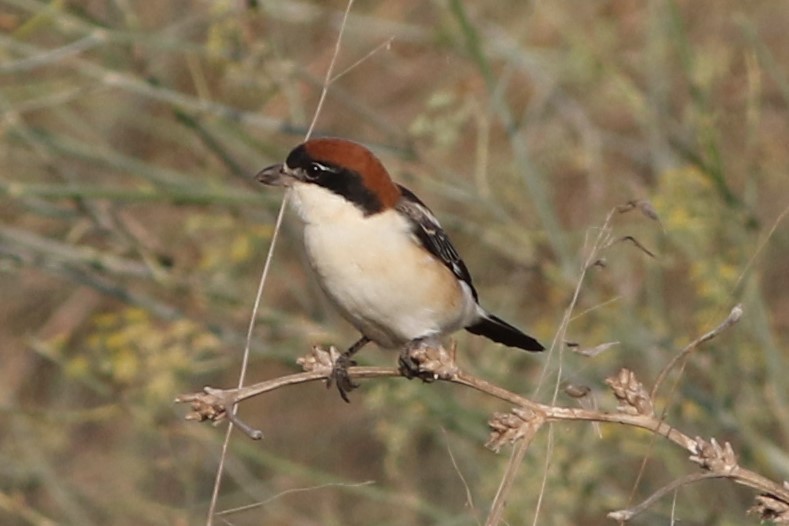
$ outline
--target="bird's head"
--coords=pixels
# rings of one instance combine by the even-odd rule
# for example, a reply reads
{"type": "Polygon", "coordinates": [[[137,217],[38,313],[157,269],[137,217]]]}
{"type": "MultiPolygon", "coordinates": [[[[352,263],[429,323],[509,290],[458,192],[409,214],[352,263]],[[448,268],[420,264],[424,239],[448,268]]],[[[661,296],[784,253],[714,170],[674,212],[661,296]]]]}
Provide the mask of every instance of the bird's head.
{"type": "Polygon", "coordinates": [[[256,179],[265,185],[293,187],[301,185],[318,185],[344,198],[359,208],[367,215],[374,214],[395,206],[401,195],[399,188],[392,180],[382,163],[371,151],[362,145],[349,140],[334,138],[321,138],[310,140],[298,146],[291,151],[284,163],[270,166],[257,173],[256,179]]]}

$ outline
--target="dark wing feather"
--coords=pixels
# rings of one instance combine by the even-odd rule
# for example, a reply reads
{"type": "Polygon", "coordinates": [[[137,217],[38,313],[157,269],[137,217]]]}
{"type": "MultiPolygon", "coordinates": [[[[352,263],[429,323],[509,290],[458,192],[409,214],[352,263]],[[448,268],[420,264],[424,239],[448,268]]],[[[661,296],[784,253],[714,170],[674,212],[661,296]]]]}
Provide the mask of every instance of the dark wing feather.
{"type": "MultiPolygon", "coordinates": [[[[414,236],[425,248],[451,270],[456,277],[468,285],[476,302],[477,293],[473,286],[471,278],[467,268],[449,239],[432,213],[414,194],[404,187],[398,185],[402,196],[395,208],[410,219],[414,236]]],[[[469,332],[484,336],[496,342],[530,351],[538,351],[543,350],[543,346],[533,338],[527,335],[512,325],[493,315],[483,311],[476,322],[466,328],[469,332]]]]}
{"type": "Polygon", "coordinates": [[[398,185],[402,195],[395,208],[412,220],[414,235],[425,248],[451,270],[456,277],[466,283],[472,291],[473,297],[477,301],[477,293],[473,285],[469,271],[455,248],[437,220],[427,206],[405,187],[398,185]]]}

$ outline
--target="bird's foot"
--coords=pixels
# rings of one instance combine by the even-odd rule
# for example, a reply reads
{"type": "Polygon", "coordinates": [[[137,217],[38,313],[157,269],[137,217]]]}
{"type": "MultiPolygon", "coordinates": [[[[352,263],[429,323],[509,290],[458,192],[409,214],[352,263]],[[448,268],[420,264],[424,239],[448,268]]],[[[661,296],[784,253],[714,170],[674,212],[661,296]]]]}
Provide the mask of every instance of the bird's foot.
{"type": "Polygon", "coordinates": [[[357,365],[356,361],[351,358],[352,354],[347,351],[338,355],[333,361],[333,365],[332,370],[327,379],[327,388],[330,388],[333,383],[336,385],[340,395],[346,403],[350,403],[348,396],[349,392],[359,387],[359,384],[353,382],[348,372],[348,368],[357,365]]]}
{"type": "Polygon", "coordinates": [[[319,372],[325,375],[328,389],[333,383],[337,385],[338,390],[343,400],[349,403],[348,393],[359,386],[352,381],[348,371],[349,368],[358,364],[351,358],[371,340],[364,335],[342,354],[334,346],[330,346],[328,350],[320,346],[314,346],[310,354],[297,360],[305,372],[319,372]]]}
{"type": "Polygon", "coordinates": [[[402,376],[410,380],[416,377],[420,377],[419,362],[412,356],[412,351],[415,349],[409,344],[402,349],[398,357],[398,369],[402,376]]]}
{"type": "Polygon", "coordinates": [[[352,381],[348,371],[349,367],[355,366],[356,362],[351,358],[352,354],[350,350],[340,353],[333,345],[327,349],[321,346],[314,346],[310,354],[298,359],[297,362],[305,372],[316,372],[325,376],[327,388],[331,388],[332,384],[336,384],[342,398],[349,403],[347,393],[359,386],[352,381]]]}
{"type": "Polygon", "coordinates": [[[426,382],[430,382],[440,379],[452,379],[458,374],[459,370],[455,363],[455,344],[448,350],[439,342],[434,339],[418,339],[408,343],[401,352],[398,359],[399,372],[408,379],[419,378],[426,382]]]}

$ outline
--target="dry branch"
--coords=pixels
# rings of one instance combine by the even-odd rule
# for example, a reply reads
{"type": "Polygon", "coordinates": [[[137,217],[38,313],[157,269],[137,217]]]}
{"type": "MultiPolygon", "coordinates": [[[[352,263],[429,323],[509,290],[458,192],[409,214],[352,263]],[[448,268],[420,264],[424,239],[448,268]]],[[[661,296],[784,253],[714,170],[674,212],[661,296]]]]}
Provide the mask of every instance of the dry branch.
{"type": "MultiPolygon", "coordinates": [[[[707,478],[726,478],[757,491],[756,504],[750,509],[764,520],[789,523],[789,485],[776,482],[739,465],[733,447],[728,442],[721,444],[714,438],[693,437],[677,429],[655,414],[652,395],[631,370],[623,369],[606,381],[618,403],[617,411],[609,412],[539,403],[462,371],[455,363],[453,351],[439,347],[427,349],[421,348],[410,356],[418,368],[420,378],[426,381],[444,381],[469,387],[513,405],[511,412],[494,414],[489,423],[491,433],[486,446],[495,451],[508,444],[530,441],[546,422],[586,421],[617,424],[645,429],[670,441],[688,451],[690,460],[704,471],[677,479],[634,508],[610,512],[609,517],[621,521],[628,520],[674,489],[707,478]]],[[[306,356],[298,360],[305,372],[280,377],[241,388],[224,390],[207,387],[202,392],[179,396],[175,402],[191,404],[192,410],[186,418],[191,420],[219,422],[230,419],[253,438],[261,438],[263,434],[240,421],[233,415],[233,406],[247,399],[287,386],[328,379],[337,355],[336,350],[316,347],[306,356]]],[[[347,370],[351,379],[367,379],[404,376],[398,368],[364,367],[354,366],[347,370]]],[[[714,330],[695,341],[707,341],[732,324],[731,320],[737,313],[714,330]]]]}
{"type": "MultiPolygon", "coordinates": [[[[670,372],[696,349],[739,321],[742,314],[742,306],[736,305],[721,325],[693,341],[675,355],[659,374],[651,391],[629,370],[623,369],[606,381],[618,402],[617,411],[611,412],[555,405],[559,382],[551,404],[539,403],[464,372],[455,364],[455,349],[419,347],[407,356],[418,367],[419,375],[425,381],[441,380],[466,386],[514,405],[509,413],[496,413],[489,422],[491,433],[486,446],[495,451],[508,444],[517,444],[486,521],[487,526],[501,523],[505,504],[518,468],[532,440],[546,423],[562,421],[586,421],[598,423],[612,423],[645,429],[674,443],[690,453],[690,459],[704,470],[675,480],[635,507],[609,513],[609,517],[622,522],[627,521],[676,488],[705,478],[726,478],[759,491],[756,505],[750,509],[762,518],[778,522],[789,522],[789,486],[779,484],[738,465],[733,449],[729,443],[720,444],[714,439],[693,438],[665,422],[665,413],[656,414],[654,401],[658,390],[670,372]]],[[[205,388],[204,392],[180,396],[176,401],[191,404],[193,410],[186,419],[218,423],[226,418],[256,440],[263,437],[262,432],[250,427],[235,416],[236,403],[285,386],[320,380],[328,382],[340,353],[336,349],[315,347],[311,353],[297,361],[305,372],[285,376],[246,387],[228,390],[205,388]]],[[[612,235],[611,223],[615,215],[637,210],[650,219],[660,221],[652,206],[646,201],[631,201],[610,211],[585,259],[573,299],[566,312],[555,341],[562,341],[587,269],[605,262],[599,255],[617,242],[628,241],[650,256],[655,256],[631,235],[616,240],[612,235]]],[[[348,369],[349,379],[369,379],[383,377],[404,377],[404,371],[394,368],[352,367],[348,369]]],[[[595,355],[618,342],[601,344],[585,354],[595,355]]]]}

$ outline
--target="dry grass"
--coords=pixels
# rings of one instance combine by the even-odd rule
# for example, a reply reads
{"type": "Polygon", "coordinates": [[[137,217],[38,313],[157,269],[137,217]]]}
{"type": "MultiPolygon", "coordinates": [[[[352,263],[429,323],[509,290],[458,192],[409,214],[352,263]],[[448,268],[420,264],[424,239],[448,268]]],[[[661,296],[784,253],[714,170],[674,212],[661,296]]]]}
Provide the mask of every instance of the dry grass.
{"type": "MultiPolygon", "coordinates": [[[[611,2],[471,2],[357,1],[350,17],[337,70],[342,71],[391,38],[390,44],[335,81],[317,131],[361,140],[376,148],[396,178],[411,187],[436,211],[466,260],[487,306],[547,341],[556,332],[598,225],[612,205],[647,198],[661,217],[662,228],[632,214],[616,221],[614,236],[632,236],[658,256],[655,260],[622,242],[607,249],[605,268],[594,267],[583,287],[566,338],[587,349],[612,340],[622,342],[594,357],[565,352],[563,379],[592,389],[590,398],[608,409],[602,380],[625,366],[650,386],[676,351],[720,321],[738,301],[747,313],[741,323],[689,357],[682,372],[669,375],[657,402],[687,432],[731,442],[743,464],[775,480],[789,478],[789,384],[785,379],[789,333],[789,230],[781,215],[789,205],[789,35],[789,10],[777,1],[611,2]]],[[[280,195],[259,189],[250,175],[282,157],[307,132],[346,2],[182,2],[52,2],[0,0],[0,175],[0,342],[0,401],[6,415],[0,437],[0,521],[4,524],[199,524],[204,522],[223,431],[183,422],[171,398],[205,384],[234,386],[253,295],[280,195]]],[[[233,524],[476,524],[485,517],[508,459],[483,449],[488,415],[510,407],[452,385],[381,381],[364,383],[350,406],[318,386],[286,388],[241,406],[241,417],[267,434],[263,442],[233,439],[219,509],[262,504],[224,517],[233,524]]],[[[602,426],[602,441],[591,424],[555,424],[539,524],[609,524],[606,513],[637,502],[690,471],[685,454],[620,427],[602,426]]],[[[287,220],[255,334],[249,379],[260,380],[294,371],[294,360],[316,342],[346,345],[355,334],[331,312],[304,271],[292,223],[287,220]]],[[[702,481],[656,503],[634,524],[742,524],[753,494],[722,481],[702,481]]],[[[546,362],[458,334],[461,367],[518,393],[531,394],[546,362]]],[[[509,524],[531,522],[540,490],[548,436],[538,433],[524,458],[504,515],[509,524]]],[[[370,349],[360,358],[368,364],[391,366],[393,356],[370,349]]],[[[547,382],[537,396],[550,401],[552,383],[547,382]]]]}

